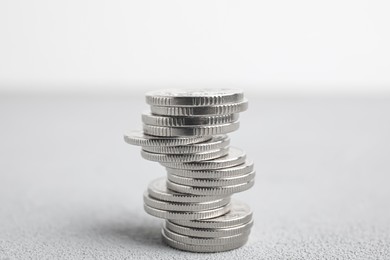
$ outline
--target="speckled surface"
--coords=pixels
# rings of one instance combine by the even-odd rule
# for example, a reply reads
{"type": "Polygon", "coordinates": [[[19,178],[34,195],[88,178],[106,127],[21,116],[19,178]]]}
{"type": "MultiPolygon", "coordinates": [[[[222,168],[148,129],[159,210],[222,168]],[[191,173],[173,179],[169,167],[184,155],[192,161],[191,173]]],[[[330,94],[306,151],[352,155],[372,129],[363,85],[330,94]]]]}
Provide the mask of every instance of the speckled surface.
{"type": "Polygon", "coordinates": [[[137,148],[124,144],[122,137],[123,131],[141,127],[140,114],[146,107],[141,97],[19,96],[0,95],[0,259],[303,259],[390,259],[390,116],[390,100],[382,97],[372,98],[272,98],[248,96],[251,108],[241,116],[241,129],[231,135],[232,144],[246,150],[249,157],[255,161],[257,172],[255,188],[234,197],[248,202],[254,211],[255,225],[247,245],[237,250],[214,254],[197,254],[178,251],[163,245],[160,238],[161,221],[146,214],[142,208],[142,195],[149,181],[165,174],[164,169],[157,164],[142,159],[137,148]]]}

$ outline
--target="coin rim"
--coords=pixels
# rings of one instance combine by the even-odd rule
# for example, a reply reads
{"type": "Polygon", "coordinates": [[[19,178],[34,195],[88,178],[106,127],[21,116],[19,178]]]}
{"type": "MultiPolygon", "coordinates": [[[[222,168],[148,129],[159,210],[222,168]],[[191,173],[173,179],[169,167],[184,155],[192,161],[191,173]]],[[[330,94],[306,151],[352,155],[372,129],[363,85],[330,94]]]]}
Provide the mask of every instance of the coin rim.
{"type": "MultiPolygon", "coordinates": [[[[196,106],[215,105],[222,104],[235,103],[240,101],[244,99],[244,94],[243,90],[239,89],[201,89],[196,92],[206,92],[202,95],[197,96],[187,95],[174,95],[164,94],[164,90],[167,94],[168,90],[171,93],[177,91],[184,91],[181,89],[168,89],[162,90],[149,91],[145,93],[145,99],[147,104],[152,105],[170,106],[183,105],[196,106]],[[231,92],[226,94],[222,93],[217,93],[217,91],[222,91],[225,90],[231,92]]],[[[189,93],[192,90],[188,90],[189,93]]]]}
{"type": "Polygon", "coordinates": [[[237,185],[224,186],[212,187],[200,187],[188,186],[175,183],[168,180],[167,181],[167,188],[177,192],[186,193],[197,195],[231,195],[235,193],[242,192],[247,190],[254,186],[255,180],[256,179],[253,179],[243,184],[237,185]]]}
{"type": "Polygon", "coordinates": [[[163,106],[151,105],[150,108],[151,113],[154,114],[164,116],[194,116],[192,117],[201,116],[222,115],[240,113],[246,111],[248,108],[248,100],[244,98],[242,101],[235,103],[231,103],[218,105],[208,106],[163,106]]]}
{"type": "Polygon", "coordinates": [[[151,207],[145,204],[144,205],[144,209],[148,214],[158,218],[168,219],[179,220],[190,220],[203,219],[212,218],[226,214],[230,209],[230,203],[226,205],[219,208],[216,208],[208,210],[192,212],[186,211],[174,211],[162,210],[151,207]]]}

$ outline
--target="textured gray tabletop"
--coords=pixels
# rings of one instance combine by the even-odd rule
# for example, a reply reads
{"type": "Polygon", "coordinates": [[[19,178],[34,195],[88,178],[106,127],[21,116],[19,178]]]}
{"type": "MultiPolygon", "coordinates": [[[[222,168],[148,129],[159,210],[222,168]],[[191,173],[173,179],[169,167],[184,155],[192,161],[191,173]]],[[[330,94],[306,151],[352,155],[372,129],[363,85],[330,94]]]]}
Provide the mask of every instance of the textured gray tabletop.
{"type": "Polygon", "coordinates": [[[231,135],[232,145],[243,148],[255,162],[257,174],[255,187],[234,197],[248,202],[254,211],[255,225],[247,245],[237,250],[214,254],[197,254],[178,251],[165,246],[160,239],[160,220],[147,215],[142,209],[142,195],[149,181],[165,174],[164,169],[157,164],[142,160],[138,148],[124,144],[122,134],[127,129],[141,128],[140,114],[146,107],[142,95],[122,97],[42,96],[13,96],[0,94],[0,259],[241,259],[390,259],[390,98],[340,98],[271,98],[248,96],[251,108],[241,116],[241,129],[231,135]]]}

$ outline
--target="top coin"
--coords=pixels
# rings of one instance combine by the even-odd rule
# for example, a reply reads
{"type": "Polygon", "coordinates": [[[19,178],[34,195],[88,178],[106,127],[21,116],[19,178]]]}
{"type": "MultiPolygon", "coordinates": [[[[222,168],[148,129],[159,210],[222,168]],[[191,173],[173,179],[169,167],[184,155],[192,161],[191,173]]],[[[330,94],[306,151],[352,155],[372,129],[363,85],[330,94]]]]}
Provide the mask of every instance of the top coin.
{"type": "Polygon", "coordinates": [[[167,90],[150,91],[145,94],[146,98],[146,103],[156,106],[202,106],[219,105],[232,103],[236,103],[242,101],[244,97],[243,91],[236,89],[165,89],[167,90]]]}

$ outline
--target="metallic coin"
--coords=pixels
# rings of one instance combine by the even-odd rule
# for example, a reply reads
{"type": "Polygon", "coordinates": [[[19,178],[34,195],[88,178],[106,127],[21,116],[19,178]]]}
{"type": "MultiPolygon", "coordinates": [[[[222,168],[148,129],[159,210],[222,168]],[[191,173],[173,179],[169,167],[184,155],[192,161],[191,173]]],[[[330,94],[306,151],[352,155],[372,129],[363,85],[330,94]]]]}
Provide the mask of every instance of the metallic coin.
{"type": "Polygon", "coordinates": [[[191,236],[187,236],[176,233],[168,229],[164,224],[163,228],[166,236],[176,241],[187,244],[200,245],[219,245],[235,243],[239,242],[245,239],[249,236],[250,230],[247,230],[242,233],[233,236],[221,237],[207,237],[207,238],[191,236]]]}
{"type": "Polygon", "coordinates": [[[150,108],[152,113],[157,115],[174,116],[197,116],[216,115],[220,115],[238,113],[245,111],[248,107],[248,102],[245,98],[244,100],[237,103],[224,104],[220,105],[210,106],[156,106],[152,105],[150,108]]]}
{"type": "Polygon", "coordinates": [[[244,163],[246,159],[246,155],[243,151],[239,149],[234,147],[230,147],[229,152],[227,156],[216,159],[206,161],[198,162],[192,162],[186,163],[182,162],[166,163],[160,163],[166,167],[179,169],[190,170],[202,170],[217,169],[226,168],[238,165],[244,163]]]}
{"type": "Polygon", "coordinates": [[[185,203],[199,203],[217,200],[223,198],[223,196],[209,196],[195,195],[180,193],[175,192],[168,189],[166,185],[166,177],[161,177],[150,182],[148,188],[148,192],[150,196],[159,200],[165,201],[185,203]]]}
{"type": "Polygon", "coordinates": [[[165,224],[166,228],[178,234],[188,236],[206,238],[214,238],[232,236],[240,234],[245,232],[249,230],[253,225],[253,219],[249,222],[242,225],[226,228],[208,229],[210,228],[194,228],[181,226],[174,223],[168,220],[166,220],[165,224]]]}
{"type": "Polygon", "coordinates": [[[218,125],[207,126],[179,127],[164,127],[148,125],[143,124],[143,129],[145,133],[150,135],[157,136],[166,137],[189,136],[210,136],[229,133],[234,131],[239,128],[239,122],[233,122],[233,123],[218,125]]]}
{"type": "Polygon", "coordinates": [[[204,106],[217,105],[229,103],[235,103],[239,102],[243,100],[244,95],[242,90],[232,89],[190,89],[186,90],[180,89],[168,89],[164,90],[152,91],[146,93],[146,103],[151,105],[168,106],[184,105],[195,106],[204,106]]]}
{"type": "Polygon", "coordinates": [[[235,249],[241,247],[247,242],[248,238],[248,237],[244,238],[240,241],[234,243],[218,245],[195,245],[182,243],[172,239],[166,236],[164,229],[162,229],[162,237],[164,242],[169,246],[176,249],[186,251],[200,253],[211,253],[227,251],[235,249]]]}
{"type": "Polygon", "coordinates": [[[205,142],[194,144],[179,146],[153,146],[143,147],[143,150],[154,153],[171,154],[189,154],[198,153],[225,148],[230,145],[230,138],[225,135],[212,136],[211,140],[205,142]]]}
{"type": "Polygon", "coordinates": [[[249,206],[246,204],[237,200],[231,200],[231,207],[230,211],[226,214],[219,217],[201,220],[193,220],[189,221],[183,220],[171,220],[171,222],[182,226],[196,228],[206,228],[213,229],[226,228],[243,225],[247,223],[252,220],[252,216],[253,214],[249,206]]]}
{"type": "Polygon", "coordinates": [[[222,207],[213,209],[195,212],[193,211],[170,211],[157,209],[144,204],[144,210],[149,214],[156,217],[165,219],[182,220],[193,220],[197,219],[197,220],[217,217],[226,214],[230,209],[230,204],[228,204],[222,207]]]}
{"type": "Polygon", "coordinates": [[[194,136],[182,137],[184,136],[174,138],[170,137],[159,137],[147,135],[142,132],[144,131],[130,131],[129,133],[124,135],[124,140],[128,143],[133,145],[142,146],[176,146],[185,145],[202,142],[210,140],[212,138],[209,136],[194,136]]]}
{"type": "Polygon", "coordinates": [[[142,157],[147,160],[159,162],[190,162],[208,160],[218,158],[224,156],[226,156],[229,150],[228,148],[223,148],[221,149],[215,150],[198,153],[188,154],[165,154],[146,152],[148,151],[142,150],[141,153],[142,157]]]}
{"type": "Polygon", "coordinates": [[[172,127],[193,126],[208,125],[218,125],[231,123],[237,121],[239,118],[239,113],[222,115],[208,116],[186,117],[180,117],[164,116],[154,115],[149,112],[144,112],[142,115],[142,122],[147,125],[161,126],[172,127]]]}
{"type": "Polygon", "coordinates": [[[167,188],[177,192],[185,193],[197,195],[208,195],[212,196],[225,195],[230,195],[234,193],[241,192],[247,190],[253,186],[254,184],[254,179],[252,179],[252,180],[246,183],[237,185],[212,187],[201,187],[187,186],[175,183],[168,180],[167,181],[167,188]]]}
{"type": "Polygon", "coordinates": [[[227,205],[230,201],[230,197],[225,197],[217,200],[205,202],[195,203],[168,202],[159,200],[156,199],[151,197],[146,191],[144,194],[144,203],[149,206],[156,209],[171,211],[185,211],[192,212],[208,210],[221,207],[227,205]]]}
{"type": "Polygon", "coordinates": [[[248,174],[226,178],[216,178],[210,179],[212,178],[205,179],[195,178],[191,178],[183,177],[175,175],[168,173],[168,180],[175,183],[188,186],[203,187],[207,187],[228,186],[244,184],[254,179],[255,175],[255,171],[253,171],[248,174]]]}
{"type": "Polygon", "coordinates": [[[227,168],[210,170],[189,170],[170,168],[166,167],[167,173],[178,176],[189,178],[200,178],[204,179],[227,178],[248,174],[253,171],[254,165],[252,161],[247,160],[242,164],[235,166],[227,168]]]}

